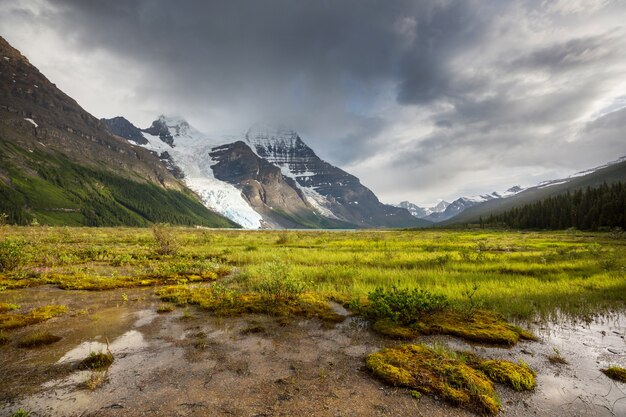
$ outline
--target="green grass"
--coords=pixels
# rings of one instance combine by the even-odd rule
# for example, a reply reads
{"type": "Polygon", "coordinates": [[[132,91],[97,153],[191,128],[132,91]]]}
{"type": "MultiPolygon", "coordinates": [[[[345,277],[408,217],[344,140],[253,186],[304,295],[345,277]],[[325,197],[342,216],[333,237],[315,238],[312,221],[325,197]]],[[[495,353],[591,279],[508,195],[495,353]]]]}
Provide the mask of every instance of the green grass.
{"type": "Polygon", "coordinates": [[[148,285],[185,285],[220,280],[220,285],[243,294],[275,287],[272,277],[277,273],[286,274],[294,287],[308,293],[330,295],[348,304],[367,303],[367,294],[379,288],[421,289],[446,296],[456,310],[469,318],[475,310],[492,310],[509,319],[550,319],[563,316],[582,316],[624,309],[626,297],[626,241],[607,233],[557,232],[451,231],[442,230],[333,232],[329,231],[250,231],[173,228],[171,232],[178,245],[174,254],[160,254],[153,234],[149,229],[131,228],[3,227],[0,238],[24,242],[21,255],[24,259],[16,270],[0,273],[0,290],[48,284],[62,288],[95,290],[148,285]]]}

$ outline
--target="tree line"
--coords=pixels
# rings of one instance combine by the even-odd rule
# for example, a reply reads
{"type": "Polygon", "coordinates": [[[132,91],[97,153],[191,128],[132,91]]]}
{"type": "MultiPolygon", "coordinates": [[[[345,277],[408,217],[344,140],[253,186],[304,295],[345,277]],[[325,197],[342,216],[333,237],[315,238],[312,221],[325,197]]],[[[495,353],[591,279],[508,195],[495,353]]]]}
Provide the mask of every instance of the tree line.
{"type": "Polygon", "coordinates": [[[596,188],[588,188],[553,196],[543,200],[512,209],[503,213],[491,215],[487,218],[480,218],[481,226],[505,226],[518,229],[564,229],[572,227],[582,230],[594,230],[619,227],[626,230],[626,184],[621,182],[609,185],[605,183],[596,188]]]}

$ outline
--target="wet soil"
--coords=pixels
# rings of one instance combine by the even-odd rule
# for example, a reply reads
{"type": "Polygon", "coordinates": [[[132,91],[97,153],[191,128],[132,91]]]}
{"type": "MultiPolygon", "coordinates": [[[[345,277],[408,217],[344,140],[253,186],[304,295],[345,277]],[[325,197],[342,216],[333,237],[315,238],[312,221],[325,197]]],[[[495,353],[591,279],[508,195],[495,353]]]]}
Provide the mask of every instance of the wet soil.
{"type": "MultiPolygon", "coordinates": [[[[347,318],[343,323],[329,325],[316,320],[288,320],[265,316],[219,318],[195,308],[162,314],[155,313],[159,303],[151,289],[97,292],[78,292],[41,288],[0,292],[0,301],[20,304],[24,310],[44,304],[66,304],[71,309],[68,315],[9,333],[12,342],[0,348],[0,416],[9,416],[20,407],[32,411],[32,416],[299,416],[469,416],[474,414],[425,396],[415,401],[405,389],[387,386],[372,377],[364,368],[364,355],[396,343],[377,336],[359,319],[347,318]],[[116,360],[103,375],[103,384],[93,391],[82,386],[93,372],[81,368],[78,363],[92,352],[104,351],[109,348],[116,360]],[[55,344],[34,349],[18,349],[15,342],[23,335],[38,330],[48,331],[64,338],[55,344]]],[[[535,328],[541,338],[540,342],[523,342],[512,349],[472,346],[448,337],[426,337],[419,340],[429,343],[444,343],[489,357],[523,360],[538,371],[538,387],[532,393],[517,393],[504,387],[497,388],[502,398],[504,416],[626,416],[626,385],[610,380],[599,371],[607,365],[626,366],[625,316],[599,317],[591,323],[553,325],[535,328]],[[569,363],[564,365],[552,365],[546,357],[554,353],[554,347],[569,363]]]]}

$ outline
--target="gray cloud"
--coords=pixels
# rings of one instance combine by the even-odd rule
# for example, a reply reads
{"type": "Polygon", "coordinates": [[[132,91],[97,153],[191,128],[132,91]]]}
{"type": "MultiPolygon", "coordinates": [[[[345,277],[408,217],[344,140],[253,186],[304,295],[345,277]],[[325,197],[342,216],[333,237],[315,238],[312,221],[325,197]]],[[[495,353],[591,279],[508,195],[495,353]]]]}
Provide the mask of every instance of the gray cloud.
{"type": "Polygon", "coordinates": [[[255,121],[272,121],[294,125],[321,156],[355,173],[387,202],[402,199],[429,202],[439,197],[450,199],[461,193],[485,192],[565,174],[626,154],[626,145],[619,128],[607,122],[619,116],[626,87],[626,35],[620,18],[626,11],[624,3],[600,1],[583,8],[581,2],[445,0],[418,1],[344,0],[239,0],[170,2],[165,0],[108,1],[84,0],[32,0],[18,3],[0,0],[1,34],[23,51],[43,72],[98,117],[123,115],[139,125],[147,125],[159,113],[178,113],[204,131],[243,131],[255,121]]]}

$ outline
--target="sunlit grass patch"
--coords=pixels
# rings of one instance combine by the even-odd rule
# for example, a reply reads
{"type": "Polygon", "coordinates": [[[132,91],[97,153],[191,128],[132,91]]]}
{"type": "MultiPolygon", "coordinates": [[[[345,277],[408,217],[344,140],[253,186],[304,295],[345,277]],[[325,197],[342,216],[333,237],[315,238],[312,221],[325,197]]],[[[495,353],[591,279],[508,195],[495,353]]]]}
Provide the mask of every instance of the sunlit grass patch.
{"type": "Polygon", "coordinates": [[[0,314],[0,329],[11,329],[23,327],[45,321],[57,316],[61,315],[67,312],[67,307],[63,305],[49,305],[36,308],[27,313],[22,314],[16,313],[8,313],[0,314]]]}
{"type": "Polygon", "coordinates": [[[20,306],[16,304],[0,302],[0,313],[2,313],[6,312],[20,309],[20,306]]]}
{"type": "Polygon", "coordinates": [[[17,341],[17,346],[21,348],[32,348],[52,344],[57,342],[63,338],[52,334],[48,332],[35,332],[22,337],[17,341]]]}
{"type": "Polygon", "coordinates": [[[260,292],[241,292],[217,285],[206,287],[192,287],[183,285],[163,287],[156,292],[162,301],[174,303],[178,305],[185,305],[190,304],[199,306],[218,315],[229,316],[247,314],[265,314],[286,317],[305,317],[309,318],[316,317],[326,321],[337,322],[343,321],[345,317],[338,314],[331,308],[328,297],[315,293],[302,293],[296,298],[280,299],[270,298],[260,292]]]}

